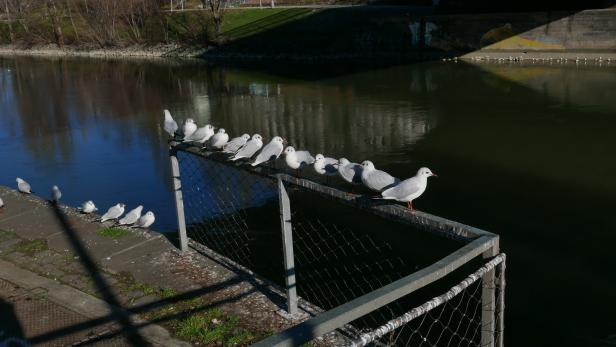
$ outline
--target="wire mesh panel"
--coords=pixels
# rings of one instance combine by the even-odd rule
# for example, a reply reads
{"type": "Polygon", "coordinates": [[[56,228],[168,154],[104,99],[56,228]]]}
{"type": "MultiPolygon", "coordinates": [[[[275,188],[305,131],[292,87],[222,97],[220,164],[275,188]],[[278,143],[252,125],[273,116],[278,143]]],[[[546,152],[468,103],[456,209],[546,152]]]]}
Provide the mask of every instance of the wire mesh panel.
{"type": "Polygon", "coordinates": [[[181,171],[182,187],[188,236],[222,255],[278,283],[282,283],[281,244],[278,205],[278,194],[275,180],[243,170],[187,152],[179,151],[177,155],[181,171]]]}
{"type": "MultiPolygon", "coordinates": [[[[290,192],[297,287],[300,296],[323,309],[328,310],[384,286],[434,262],[460,246],[458,242],[443,239],[421,233],[408,226],[386,220],[366,213],[301,188],[290,186],[290,192]]],[[[360,328],[383,323],[404,311],[395,303],[364,317],[360,322],[355,322],[355,327],[360,328]]]]}

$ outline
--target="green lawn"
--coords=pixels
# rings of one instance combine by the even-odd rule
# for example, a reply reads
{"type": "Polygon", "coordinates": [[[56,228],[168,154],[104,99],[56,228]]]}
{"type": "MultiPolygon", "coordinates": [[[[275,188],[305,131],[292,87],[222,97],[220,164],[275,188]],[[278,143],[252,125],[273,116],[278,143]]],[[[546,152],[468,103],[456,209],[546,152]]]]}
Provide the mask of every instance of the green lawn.
{"type": "Polygon", "coordinates": [[[278,26],[305,17],[317,11],[311,9],[301,8],[266,8],[260,9],[247,9],[227,10],[224,15],[222,27],[222,35],[229,40],[233,40],[271,29],[278,26]]]}

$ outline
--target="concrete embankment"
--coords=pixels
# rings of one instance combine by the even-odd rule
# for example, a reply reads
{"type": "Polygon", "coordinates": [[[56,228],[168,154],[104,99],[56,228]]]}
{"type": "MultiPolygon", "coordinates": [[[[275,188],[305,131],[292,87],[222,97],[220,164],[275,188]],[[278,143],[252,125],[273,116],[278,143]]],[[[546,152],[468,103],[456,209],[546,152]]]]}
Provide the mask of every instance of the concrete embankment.
{"type": "Polygon", "coordinates": [[[99,341],[104,344],[122,345],[148,344],[164,346],[179,346],[187,343],[177,339],[208,345],[203,340],[209,330],[221,332],[216,338],[222,341],[230,340],[246,344],[291,325],[277,313],[280,303],[274,303],[255,286],[253,279],[234,273],[214,260],[193,252],[182,254],[161,234],[149,231],[111,228],[109,223],[102,224],[95,221],[95,216],[86,216],[69,207],[55,206],[38,197],[20,194],[11,189],[0,186],[0,194],[6,205],[0,214],[0,289],[0,304],[3,313],[12,314],[11,323],[0,325],[4,332],[0,337],[0,344],[7,338],[22,339],[41,344],[52,343],[63,345],[99,341]],[[204,323],[203,335],[195,335],[182,327],[204,323]],[[33,314],[33,309],[46,314],[45,319],[33,314]]]}

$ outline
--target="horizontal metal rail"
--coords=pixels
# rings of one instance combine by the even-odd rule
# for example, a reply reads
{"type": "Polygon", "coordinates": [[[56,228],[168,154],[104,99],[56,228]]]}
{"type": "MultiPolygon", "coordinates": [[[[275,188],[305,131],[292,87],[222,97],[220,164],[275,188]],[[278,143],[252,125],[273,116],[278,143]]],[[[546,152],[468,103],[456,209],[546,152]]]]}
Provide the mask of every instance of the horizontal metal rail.
{"type": "Polygon", "coordinates": [[[442,278],[494,246],[498,241],[498,235],[484,235],[469,243],[458,250],[435,263],[423,269],[328,311],[273,336],[251,345],[255,347],[278,346],[298,346],[334,330],[419,289],[442,278]]]}
{"type": "Polygon", "coordinates": [[[457,240],[468,242],[482,236],[496,236],[495,234],[476,228],[427,213],[419,211],[411,211],[403,206],[361,195],[353,194],[309,180],[292,176],[269,167],[254,167],[238,162],[229,161],[226,156],[219,152],[204,151],[199,147],[189,144],[172,142],[172,146],[179,150],[214,161],[221,164],[236,168],[243,171],[274,180],[280,179],[287,183],[362,210],[381,217],[414,226],[426,231],[457,240]]]}

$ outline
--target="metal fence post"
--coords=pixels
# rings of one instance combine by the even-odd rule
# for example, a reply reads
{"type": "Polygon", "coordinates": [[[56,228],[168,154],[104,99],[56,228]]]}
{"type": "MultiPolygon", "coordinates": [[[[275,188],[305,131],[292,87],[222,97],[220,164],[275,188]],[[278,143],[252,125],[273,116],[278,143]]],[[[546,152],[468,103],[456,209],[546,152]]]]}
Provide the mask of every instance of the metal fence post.
{"type": "Polygon", "coordinates": [[[179,165],[177,157],[177,150],[171,145],[169,153],[170,153],[170,159],[172,174],[174,192],[178,225],[178,229],[180,244],[180,248],[182,252],[188,251],[188,240],[186,228],[184,209],[182,193],[181,189],[181,185],[179,165]]]}
{"type": "MultiPolygon", "coordinates": [[[[494,347],[495,345],[496,321],[496,304],[495,293],[496,289],[495,282],[495,269],[493,269],[484,275],[482,283],[482,304],[481,337],[481,346],[494,347]]],[[[491,258],[499,254],[499,240],[497,236],[494,241],[492,247],[487,250],[482,254],[483,258],[491,258]]]]}
{"type": "Polygon", "coordinates": [[[504,321],[505,299],[505,289],[506,283],[505,278],[506,260],[506,256],[501,263],[499,267],[498,286],[497,317],[497,330],[496,347],[504,347],[504,321]]]}
{"type": "Polygon", "coordinates": [[[291,213],[289,196],[282,180],[278,177],[278,187],[280,212],[284,259],[285,273],[285,279],[287,295],[287,300],[288,304],[287,309],[289,314],[293,316],[298,313],[298,304],[296,282],[294,260],[293,243],[292,232],[291,213]]]}

